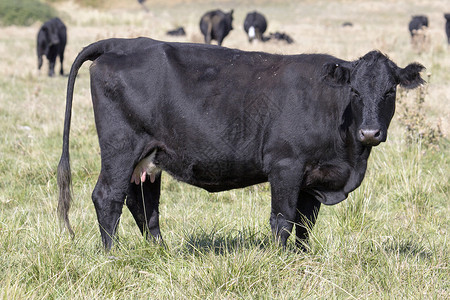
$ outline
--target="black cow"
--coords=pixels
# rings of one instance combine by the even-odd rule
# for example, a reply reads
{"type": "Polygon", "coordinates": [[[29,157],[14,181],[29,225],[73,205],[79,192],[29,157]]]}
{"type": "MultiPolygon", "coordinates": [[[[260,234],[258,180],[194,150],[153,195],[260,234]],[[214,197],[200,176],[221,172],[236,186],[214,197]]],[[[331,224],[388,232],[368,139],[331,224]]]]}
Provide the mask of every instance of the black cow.
{"type": "Polygon", "coordinates": [[[45,55],[49,62],[49,70],[48,75],[53,76],[55,72],[54,71],[56,59],[59,54],[61,66],[60,70],[60,74],[63,75],[63,66],[64,52],[66,44],[67,38],[66,27],[62,21],[58,18],[53,18],[43,24],[38,33],[37,38],[37,45],[38,67],[39,71],[43,63],[43,59],[42,56],[45,55]]]}
{"type": "Polygon", "coordinates": [[[186,33],[183,27],[179,27],[173,30],[167,31],[166,34],[172,36],[185,36],[186,34],[186,33]]]}
{"type": "Polygon", "coordinates": [[[448,14],[444,14],[444,18],[446,19],[446,23],[445,27],[447,38],[448,44],[450,44],[450,13],[446,13],[448,14]]]}
{"type": "Polygon", "coordinates": [[[263,41],[263,33],[266,31],[267,27],[267,22],[265,16],[255,11],[247,14],[247,15],[244,22],[244,29],[248,36],[249,40],[249,42],[251,42],[255,39],[257,39],[261,41],[263,41]]]}
{"type": "Polygon", "coordinates": [[[71,198],[70,191],[69,134],[75,79],[79,68],[87,60],[95,61],[90,68],[92,100],[101,154],[101,172],[92,196],[98,218],[103,243],[107,250],[111,247],[125,200],[140,230],[156,240],[161,240],[158,211],[162,170],[179,180],[212,192],[229,190],[269,181],[271,187],[272,205],[270,224],[274,235],[284,247],[294,224],[299,247],[307,237],[307,228],[314,223],[321,204],[332,205],[342,201],[362,183],[366,170],[368,157],[373,147],[386,140],[388,127],[394,113],[397,84],[411,90],[424,82],[420,76],[423,65],[413,63],[404,68],[399,67],[380,52],[373,51],[354,61],[345,61],[326,54],[277,55],[260,52],[248,52],[202,44],[170,43],[144,38],[133,39],[108,39],[91,44],[82,50],[73,63],[68,81],[62,155],[58,167],[59,202],[58,207],[59,215],[71,232],[68,215],[71,198]]]}
{"type": "Polygon", "coordinates": [[[418,30],[425,28],[423,27],[428,27],[428,20],[427,16],[421,15],[415,15],[417,16],[412,16],[412,18],[410,22],[409,23],[409,29],[411,37],[415,37],[414,36],[418,30]]]}
{"type": "Polygon", "coordinates": [[[233,9],[228,14],[220,10],[215,10],[207,12],[203,15],[200,21],[200,29],[204,37],[205,43],[210,44],[212,40],[216,40],[221,47],[224,37],[225,38],[233,28],[232,26],[233,16],[233,9]]]}
{"type": "Polygon", "coordinates": [[[284,41],[290,44],[294,43],[294,41],[291,36],[287,35],[289,34],[278,32],[274,32],[276,33],[270,33],[266,40],[271,40],[284,41]]]}

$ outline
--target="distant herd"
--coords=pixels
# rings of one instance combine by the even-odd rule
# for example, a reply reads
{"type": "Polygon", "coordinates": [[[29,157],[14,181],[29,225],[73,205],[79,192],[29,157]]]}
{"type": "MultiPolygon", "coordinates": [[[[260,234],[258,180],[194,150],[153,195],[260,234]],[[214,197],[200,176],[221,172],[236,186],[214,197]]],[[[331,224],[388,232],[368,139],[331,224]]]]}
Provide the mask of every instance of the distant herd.
{"type": "MultiPolygon", "coordinates": [[[[66,27],[62,21],[56,17],[44,23],[38,32],[37,41],[38,70],[40,70],[43,63],[42,56],[45,55],[49,62],[49,68],[48,75],[51,76],[55,75],[54,69],[57,56],[59,56],[61,64],[60,74],[63,75],[63,65],[64,51],[67,39],[66,27]]],[[[200,19],[200,30],[204,37],[205,43],[209,44],[213,40],[217,41],[218,45],[221,46],[224,39],[233,28],[232,24],[233,20],[233,9],[228,13],[219,9],[206,12],[200,19]]],[[[267,36],[263,36],[267,28],[267,20],[265,16],[257,11],[247,13],[243,26],[249,41],[258,40],[264,42],[271,40],[280,40],[290,44],[295,41],[287,34],[280,32],[271,33],[267,36]]],[[[428,17],[424,15],[416,15],[411,18],[408,27],[412,40],[424,29],[428,27],[428,17]]],[[[184,27],[180,27],[166,32],[167,35],[174,36],[185,36],[186,34],[184,27]]],[[[446,13],[443,17],[447,20],[445,27],[448,42],[450,45],[450,13],[446,13]]],[[[345,22],[342,26],[353,26],[352,22],[345,22]]],[[[147,11],[147,8],[143,5],[144,1],[139,1],[147,11]]]]}

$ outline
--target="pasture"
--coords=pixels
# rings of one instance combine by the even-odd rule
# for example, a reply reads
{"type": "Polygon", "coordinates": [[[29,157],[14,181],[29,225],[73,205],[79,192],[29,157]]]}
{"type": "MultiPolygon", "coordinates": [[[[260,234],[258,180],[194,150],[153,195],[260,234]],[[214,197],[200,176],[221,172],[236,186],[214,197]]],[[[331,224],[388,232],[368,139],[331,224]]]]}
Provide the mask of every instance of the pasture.
{"type": "Polygon", "coordinates": [[[48,63],[45,59],[41,74],[37,73],[36,38],[41,22],[28,27],[0,26],[0,299],[21,299],[65,298],[74,299],[429,299],[449,299],[450,291],[450,219],[449,190],[450,156],[448,136],[450,132],[450,50],[445,37],[443,12],[450,12],[447,0],[359,1],[319,1],[257,0],[245,5],[237,1],[147,1],[148,14],[134,1],[115,0],[100,9],[79,6],[73,2],[51,1],[68,28],[64,67],[67,74],[74,59],[82,47],[103,38],[145,36],[168,41],[203,42],[198,26],[201,14],[210,9],[234,10],[233,30],[223,43],[225,47],[284,54],[311,53],[328,53],[351,61],[374,49],[381,50],[400,66],[416,61],[428,68],[422,75],[429,83],[420,91],[398,93],[397,112],[391,124],[387,141],[374,149],[369,160],[368,171],[362,185],[343,202],[334,206],[322,206],[311,236],[310,252],[296,253],[292,236],[285,252],[272,242],[269,223],[270,189],[268,184],[213,194],[179,182],[163,174],[160,224],[166,248],[144,241],[129,211],[125,207],[118,229],[119,243],[108,254],[102,251],[99,229],[91,196],[100,168],[100,157],[92,110],[87,62],[80,70],[75,87],[71,135],[71,158],[74,200],[69,216],[76,236],[72,241],[67,232],[61,232],[56,212],[57,202],[56,169],[61,152],[67,77],[46,77],[48,63]],[[242,27],[246,13],[255,9],[263,13],[268,19],[268,33],[278,31],[288,33],[296,41],[289,45],[283,42],[249,43],[242,27]],[[426,14],[430,21],[426,44],[420,52],[411,46],[408,23],[412,14],[426,14]],[[183,25],[187,33],[186,37],[168,37],[164,32],[183,25]],[[354,23],[352,27],[341,27],[346,20],[354,23]]]}

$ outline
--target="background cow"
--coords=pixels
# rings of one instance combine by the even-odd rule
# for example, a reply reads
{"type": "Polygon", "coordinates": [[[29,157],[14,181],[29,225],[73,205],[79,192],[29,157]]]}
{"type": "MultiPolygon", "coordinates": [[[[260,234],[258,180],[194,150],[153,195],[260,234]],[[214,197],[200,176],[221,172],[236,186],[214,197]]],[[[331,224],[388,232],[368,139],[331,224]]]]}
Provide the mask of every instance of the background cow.
{"type": "Polygon", "coordinates": [[[265,16],[255,11],[247,14],[247,15],[244,22],[244,29],[248,36],[249,42],[251,42],[255,39],[257,39],[261,41],[263,41],[263,33],[266,31],[267,27],[267,22],[265,16]]]}
{"type": "Polygon", "coordinates": [[[204,37],[205,43],[210,44],[212,40],[216,40],[221,47],[224,37],[225,38],[233,28],[232,26],[233,16],[233,9],[228,14],[220,10],[216,10],[205,13],[200,20],[200,29],[204,37]]]}
{"type": "Polygon", "coordinates": [[[450,44],[450,13],[446,13],[448,14],[444,14],[444,17],[446,20],[445,30],[446,32],[448,44],[450,44]]]}
{"type": "Polygon", "coordinates": [[[274,33],[270,33],[269,36],[264,40],[269,40],[284,41],[289,44],[295,43],[291,36],[283,32],[276,32],[274,33]]]}
{"type": "Polygon", "coordinates": [[[412,18],[410,22],[409,21],[409,26],[408,26],[411,37],[414,37],[417,31],[426,27],[428,27],[428,17],[423,15],[415,15],[417,16],[412,16],[412,18]]]}
{"type": "Polygon", "coordinates": [[[413,16],[409,24],[409,29],[411,37],[411,42],[413,47],[418,53],[425,51],[429,43],[429,39],[427,38],[427,34],[426,30],[428,27],[428,17],[421,15],[413,16]]]}
{"type": "Polygon", "coordinates": [[[172,36],[185,36],[186,34],[186,33],[183,27],[179,27],[173,30],[167,31],[166,34],[172,36]]]}
{"type": "Polygon", "coordinates": [[[365,174],[369,155],[373,147],[386,140],[388,127],[395,111],[396,88],[399,84],[408,89],[414,88],[424,82],[419,75],[424,66],[414,63],[404,68],[399,67],[380,52],[373,51],[354,61],[346,61],[325,54],[277,55],[260,52],[247,52],[202,44],[170,43],[144,38],[132,39],[110,39],[97,42],[84,48],[74,61],[68,81],[62,155],[58,168],[59,201],[58,208],[59,214],[71,233],[68,215],[71,199],[69,151],[69,135],[74,85],[78,70],[86,60],[94,61],[90,68],[92,101],[101,154],[101,172],[92,196],[96,211],[103,243],[107,250],[111,247],[125,200],[140,230],[157,240],[162,240],[159,225],[159,205],[162,169],[176,179],[215,192],[239,188],[268,181],[271,187],[272,205],[270,224],[274,236],[284,247],[295,223],[298,246],[302,247],[309,228],[314,224],[321,204],[332,205],[342,201],[361,184],[365,174]]]}
{"type": "Polygon", "coordinates": [[[53,18],[42,25],[38,33],[37,38],[37,48],[38,66],[38,70],[40,70],[42,66],[43,62],[42,56],[45,55],[49,62],[49,70],[48,75],[53,76],[55,72],[54,71],[56,59],[59,54],[61,67],[60,70],[60,74],[63,75],[63,66],[64,52],[66,44],[67,38],[66,27],[62,21],[58,18],[53,18]]]}

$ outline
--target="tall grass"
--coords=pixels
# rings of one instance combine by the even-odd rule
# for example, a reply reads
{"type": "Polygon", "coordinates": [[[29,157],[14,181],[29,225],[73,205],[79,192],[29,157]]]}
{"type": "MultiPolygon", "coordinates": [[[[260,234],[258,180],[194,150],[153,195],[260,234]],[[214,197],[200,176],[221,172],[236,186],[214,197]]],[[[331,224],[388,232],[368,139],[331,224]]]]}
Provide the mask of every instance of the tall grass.
{"type": "MultiPolygon", "coordinates": [[[[94,208],[90,198],[100,166],[98,145],[93,118],[87,67],[82,68],[76,82],[71,137],[71,154],[74,188],[74,201],[70,216],[76,236],[72,241],[66,232],[61,232],[56,218],[57,192],[55,172],[60,153],[67,77],[50,78],[36,72],[35,41],[38,26],[0,28],[0,250],[0,299],[78,298],[83,299],[201,299],[446,299],[450,293],[449,266],[449,230],[450,226],[449,187],[450,162],[448,138],[439,138],[439,148],[429,148],[422,139],[409,140],[399,114],[394,117],[387,142],[375,148],[369,160],[368,172],[362,186],[339,205],[321,208],[316,226],[311,233],[310,253],[296,253],[292,237],[285,252],[272,242],[268,220],[270,209],[270,190],[267,184],[214,194],[177,182],[163,173],[161,213],[161,227],[167,248],[144,241],[131,215],[125,208],[118,229],[119,242],[110,253],[103,253],[94,208]]],[[[444,10],[445,1],[330,2],[326,1],[294,3],[278,1],[274,3],[260,1],[257,7],[269,17],[269,31],[283,29],[298,42],[292,46],[279,43],[249,45],[240,27],[249,6],[229,2],[219,3],[226,9],[235,7],[235,29],[225,41],[225,46],[281,53],[326,52],[353,60],[373,48],[380,48],[401,66],[412,61],[423,63],[432,75],[421,111],[430,127],[440,123],[443,134],[448,136],[448,126],[450,84],[448,72],[450,60],[443,36],[443,21],[438,10],[444,10]],[[406,26],[410,13],[418,11],[429,13],[431,41],[428,50],[418,55],[411,47],[406,26]],[[354,28],[340,28],[343,19],[354,21],[354,28]]],[[[78,7],[72,2],[58,2],[58,10],[70,13],[65,70],[83,46],[100,38],[145,35],[166,40],[164,32],[180,22],[186,26],[189,42],[198,39],[198,18],[204,11],[205,4],[190,2],[180,7],[166,5],[151,6],[149,15],[142,11],[137,3],[128,10],[89,10],[78,7]]]]}

